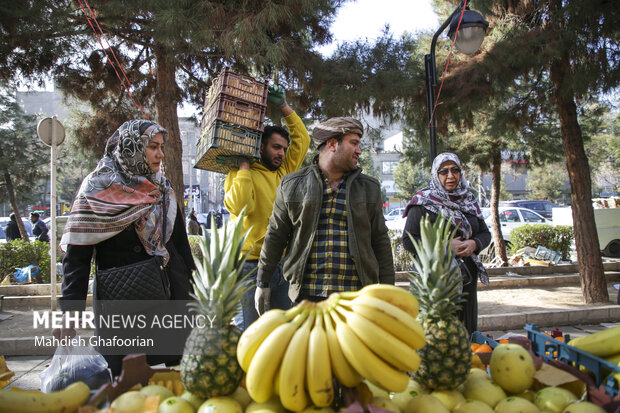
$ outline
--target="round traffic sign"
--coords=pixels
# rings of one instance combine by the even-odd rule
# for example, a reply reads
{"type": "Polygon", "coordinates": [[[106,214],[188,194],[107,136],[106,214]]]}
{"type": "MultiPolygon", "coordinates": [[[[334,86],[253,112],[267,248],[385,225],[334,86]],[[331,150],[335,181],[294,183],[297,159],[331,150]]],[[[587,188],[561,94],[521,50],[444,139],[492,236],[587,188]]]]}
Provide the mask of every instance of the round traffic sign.
{"type": "Polygon", "coordinates": [[[65,131],[63,125],[55,118],[48,117],[41,120],[38,124],[37,129],[37,133],[40,139],[48,146],[52,146],[53,127],[55,122],[55,129],[56,137],[54,141],[55,145],[61,145],[64,141],[65,135],[65,131]]]}

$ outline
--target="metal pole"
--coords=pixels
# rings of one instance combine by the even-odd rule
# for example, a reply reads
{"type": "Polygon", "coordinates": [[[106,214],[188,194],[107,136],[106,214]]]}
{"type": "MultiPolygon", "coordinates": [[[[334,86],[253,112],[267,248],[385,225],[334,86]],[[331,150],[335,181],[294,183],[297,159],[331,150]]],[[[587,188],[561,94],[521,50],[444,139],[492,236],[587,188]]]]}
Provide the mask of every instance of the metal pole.
{"type": "Polygon", "coordinates": [[[56,210],[56,155],[57,133],[57,117],[53,115],[52,122],[52,135],[51,156],[50,179],[50,212],[51,222],[50,253],[50,272],[51,294],[51,309],[55,311],[57,307],[56,292],[56,210]]]}
{"type": "Polygon", "coordinates": [[[189,166],[188,170],[189,176],[189,188],[188,209],[188,214],[191,213],[191,209],[193,206],[193,190],[192,185],[193,187],[192,165],[193,167],[191,158],[188,158],[189,166]]]}
{"type": "Polygon", "coordinates": [[[437,155],[436,150],[436,141],[435,118],[433,113],[434,107],[434,74],[435,70],[434,63],[434,47],[429,54],[425,55],[426,86],[428,119],[429,123],[428,125],[429,131],[430,157],[431,163],[437,155]]]}

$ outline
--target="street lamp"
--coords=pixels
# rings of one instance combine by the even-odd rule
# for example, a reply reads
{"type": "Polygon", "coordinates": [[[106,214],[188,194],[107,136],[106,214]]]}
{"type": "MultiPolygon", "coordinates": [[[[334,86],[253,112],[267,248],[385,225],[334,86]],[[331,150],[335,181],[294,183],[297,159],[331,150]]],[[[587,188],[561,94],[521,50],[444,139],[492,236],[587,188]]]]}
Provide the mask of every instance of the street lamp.
{"type": "Polygon", "coordinates": [[[468,55],[475,53],[479,48],[483,40],[489,24],[480,13],[470,10],[465,4],[467,0],[463,0],[460,4],[444,22],[437,31],[432,38],[430,54],[425,54],[427,105],[429,125],[430,143],[430,158],[432,162],[436,155],[436,136],[434,110],[435,103],[434,88],[437,82],[436,76],[435,55],[435,49],[438,37],[449,25],[450,29],[448,35],[453,40],[456,35],[455,45],[458,50],[468,55]],[[464,7],[463,17],[459,27],[459,21],[464,7]],[[457,26],[459,29],[457,37],[457,26]]]}

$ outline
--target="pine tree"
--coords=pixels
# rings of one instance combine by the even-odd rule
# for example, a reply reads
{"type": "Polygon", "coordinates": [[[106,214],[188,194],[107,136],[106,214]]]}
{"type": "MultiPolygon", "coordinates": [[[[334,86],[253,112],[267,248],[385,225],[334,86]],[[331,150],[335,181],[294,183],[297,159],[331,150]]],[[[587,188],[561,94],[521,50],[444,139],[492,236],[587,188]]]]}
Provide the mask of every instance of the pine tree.
{"type": "Polygon", "coordinates": [[[514,129],[526,129],[528,118],[521,114],[553,109],[557,115],[571,188],[571,201],[578,259],[585,302],[608,302],[608,295],[599,250],[591,201],[591,182],[581,127],[578,120],[578,105],[590,96],[614,90],[620,82],[620,73],[618,69],[620,45],[617,34],[620,15],[614,1],[600,0],[585,2],[577,0],[554,0],[523,2],[508,0],[480,0],[474,4],[492,24],[491,38],[482,51],[472,58],[461,60],[454,64],[446,78],[444,89],[447,93],[443,101],[453,102],[441,110],[452,121],[459,119],[472,119],[472,114],[488,107],[486,101],[503,96],[502,91],[518,85],[524,80],[540,78],[551,86],[535,100],[526,100],[523,113],[515,110],[513,120],[514,129]]]}
{"type": "Polygon", "coordinates": [[[28,240],[28,235],[22,222],[19,205],[29,201],[28,197],[33,191],[33,184],[39,180],[47,170],[46,165],[49,161],[49,151],[36,135],[36,117],[25,113],[16,101],[14,88],[0,85],[0,189],[0,202],[9,202],[16,217],[22,238],[28,240]]]}
{"type": "MultiPolygon", "coordinates": [[[[167,0],[89,0],[89,4],[134,89],[130,91],[150,115],[169,131],[164,167],[181,203],[183,191],[181,156],[182,147],[177,116],[177,105],[184,101],[203,106],[205,92],[214,77],[226,66],[232,66],[233,70],[261,77],[277,77],[279,82],[298,96],[289,96],[301,110],[308,110],[312,100],[309,79],[322,69],[322,59],[312,48],[331,39],[328,26],[342,0],[267,1],[251,2],[236,0],[181,0],[172,2],[167,0]]],[[[0,51],[0,76],[4,78],[54,76],[65,92],[91,104],[93,112],[78,131],[85,146],[101,153],[105,140],[127,118],[144,117],[125,92],[117,75],[94,37],[81,7],[85,0],[25,0],[0,5],[0,26],[4,37],[0,51]]]]}

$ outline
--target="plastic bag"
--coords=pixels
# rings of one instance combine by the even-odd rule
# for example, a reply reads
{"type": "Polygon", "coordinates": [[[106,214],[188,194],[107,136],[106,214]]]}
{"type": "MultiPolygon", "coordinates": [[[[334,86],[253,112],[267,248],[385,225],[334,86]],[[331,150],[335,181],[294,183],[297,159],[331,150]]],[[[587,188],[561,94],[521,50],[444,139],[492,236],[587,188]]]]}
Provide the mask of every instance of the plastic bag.
{"type": "MultiPolygon", "coordinates": [[[[41,391],[46,393],[63,389],[74,382],[81,381],[88,385],[92,389],[97,389],[103,385],[112,382],[112,377],[108,365],[104,357],[90,346],[69,345],[71,346],[58,346],[53,357],[49,367],[40,373],[41,391]]],[[[80,340],[76,336],[73,341],[80,340]]]]}
{"type": "Polygon", "coordinates": [[[30,275],[32,276],[30,277],[37,275],[40,271],[38,267],[34,265],[29,265],[26,267],[20,268],[16,268],[15,267],[16,271],[14,274],[14,278],[15,278],[17,282],[23,282],[28,279],[29,272],[31,271],[30,275]]]}

